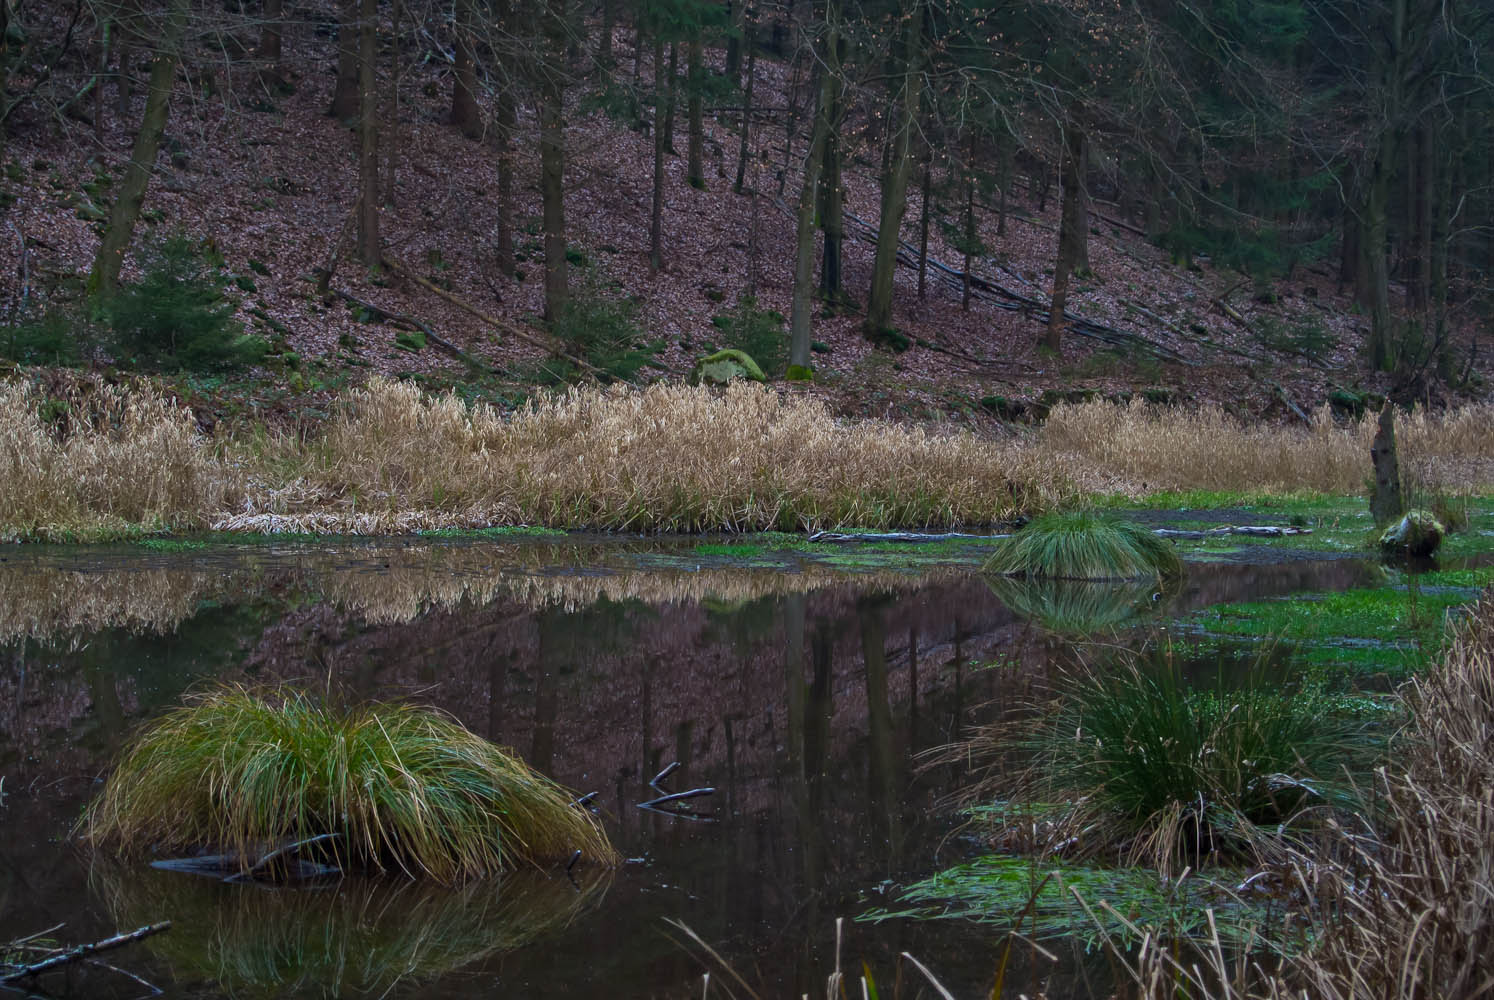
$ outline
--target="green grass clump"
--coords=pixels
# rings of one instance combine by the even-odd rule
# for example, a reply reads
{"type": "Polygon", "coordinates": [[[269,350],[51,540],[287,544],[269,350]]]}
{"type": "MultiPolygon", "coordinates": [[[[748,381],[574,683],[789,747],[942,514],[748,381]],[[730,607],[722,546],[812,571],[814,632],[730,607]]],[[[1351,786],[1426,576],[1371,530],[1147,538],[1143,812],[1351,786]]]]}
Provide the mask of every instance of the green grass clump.
{"type": "Polygon", "coordinates": [[[994,747],[1023,755],[1030,762],[1019,780],[1020,789],[1003,797],[1019,800],[1069,803],[1066,820],[1054,828],[1061,839],[1075,838],[1070,849],[1099,856],[1112,852],[1165,869],[1203,856],[1248,856],[1266,853],[1302,809],[1340,803],[1342,790],[1334,783],[1347,765],[1365,762],[1379,745],[1373,725],[1356,712],[1340,712],[1333,697],[1314,684],[1291,685],[1258,666],[1242,676],[1195,687],[1169,655],[1150,662],[1129,661],[1072,674],[1046,719],[1004,725],[994,747]]]}
{"type": "Polygon", "coordinates": [[[563,860],[579,849],[590,861],[612,864],[617,858],[600,826],[561,787],[441,713],[408,705],[366,705],[344,710],[330,708],[302,692],[286,689],[263,695],[225,688],[166,714],[137,736],[82,821],[87,840],[119,847],[124,854],[149,846],[164,853],[207,847],[227,851],[245,872],[277,846],[331,833],[330,851],[341,868],[397,869],[447,882],[489,875],[518,864],[563,860]]]}
{"type": "Polygon", "coordinates": [[[1083,580],[1108,580],[1176,577],[1182,574],[1182,564],[1172,544],[1142,526],[1110,519],[1090,512],[1048,514],[1038,518],[997,546],[983,567],[987,573],[1083,580]]]}

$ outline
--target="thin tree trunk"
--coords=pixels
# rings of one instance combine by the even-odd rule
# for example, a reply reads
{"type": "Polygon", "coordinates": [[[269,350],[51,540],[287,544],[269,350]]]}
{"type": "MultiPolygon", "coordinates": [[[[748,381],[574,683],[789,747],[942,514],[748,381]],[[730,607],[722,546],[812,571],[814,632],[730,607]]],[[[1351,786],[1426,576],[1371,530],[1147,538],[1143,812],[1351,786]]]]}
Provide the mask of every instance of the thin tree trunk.
{"type": "Polygon", "coordinates": [[[1080,209],[1082,194],[1081,172],[1085,159],[1086,135],[1077,123],[1071,122],[1065,128],[1061,178],[1063,201],[1060,214],[1060,228],[1049,320],[1043,345],[1055,352],[1061,351],[1064,314],[1071,275],[1078,265],[1081,239],[1080,227],[1084,224],[1084,216],[1080,209]]]}
{"type": "Polygon", "coordinates": [[[548,0],[545,15],[546,56],[538,66],[542,213],[545,263],[545,288],[546,318],[553,321],[559,318],[567,302],[567,275],[564,188],[565,157],[563,107],[564,89],[562,77],[566,19],[565,0],[548,0]]]}
{"type": "Polygon", "coordinates": [[[329,116],[343,121],[357,116],[359,109],[359,59],[360,45],[358,29],[359,15],[359,0],[342,0],[339,10],[338,59],[336,80],[333,98],[328,112],[329,116]]]}
{"type": "Polygon", "coordinates": [[[820,222],[823,233],[820,293],[827,306],[827,314],[833,314],[843,298],[843,282],[842,275],[844,216],[843,212],[844,196],[840,171],[840,152],[834,122],[839,102],[832,104],[831,123],[827,133],[823,151],[820,222]]]}
{"type": "Polygon", "coordinates": [[[456,0],[455,15],[456,41],[450,121],[466,138],[479,138],[483,131],[481,114],[477,99],[474,0],[456,0]]]}
{"type": "Polygon", "coordinates": [[[1417,227],[1414,236],[1417,268],[1410,283],[1415,286],[1418,307],[1424,310],[1431,308],[1433,295],[1433,218],[1438,209],[1436,195],[1438,184],[1437,161],[1435,151],[1435,130],[1431,123],[1422,121],[1418,137],[1419,167],[1417,173],[1417,189],[1414,193],[1417,227]]]}
{"type": "Polygon", "coordinates": [[[602,0],[602,4],[600,34],[597,53],[597,64],[604,70],[610,70],[613,63],[613,38],[616,22],[616,8],[618,0],[602,0]]]}
{"type": "Polygon", "coordinates": [[[809,148],[806,157],[796,219],[795,269],[791,300],[789,373],[791,380],[796,374],[807,379],[810,369],[811,318],[813,282],[815,214],[818,187],[830,125],[830,114],[834,85],[827,70],[822,70],[809,148]]]}
{"type": "Polygon", "coordinates": [[[750,152],[749,145],[753,107],[756,56],[754,47],[749,46],[747,55],[746,78],[739,151],[736,176],[733,188],[734,193],[742,194],[750,152]]]}
{"type": "Polygon", "coordinates": [[[650,218],[650,273],[657,273],[662,267],[662,209],[665,190],[665,136],[661,114],[666,98],[665,89],[666,85],[663,40],[661,34],[656,34],[654,42],[655,94],[653,150],[653,182],[650,218]]]}
{"type": "Polygon", "coordinates": [[[675,98],[678,63],[678,43],[671,43],[669,53],[666,111],[664,128],[667,151],[672,155],[678,155],[673,142],[674,135],[675,113],[676,102],[675,98]]]}
{"type": "Polygon", "coordinates": [[[969,311],[972,299],[972,281],[977,233],[975,214],[975,163],[974,159],[975,143],[972,130],[966,180],[966,201],[964,217],[964,244],[962,286],[962,311],[969,311]]]}
{"type": "Polygon", "coordinates": [[[695,189],[704,189],[705,183],[703,169],[703,95],[704,83],[703,50],[700,37],[697,33],[689,41],[687,47],[687,114],[688,118],[687,155],[687,181],[695,189]]]}
{"type": "Polygon", "coordinates": [[[1364,236],[1362,251],[1365,264],[1371,320],[1371,329],[1369,349],[1371,366],[1377,370],[1389,370],[1392,360],[1392,316],[1390,311],[1387,233],[1388,198],[1391,167],[1394,153],[1394,141],[1387,127],[1380,138],[1380,146],[1374,158],[1363,222],[1364,236]]]}
{"type": "MultiPolygon", "coordinates": [[[[512,277],[515,270],[513,232],[514,141],[517,117],[516,103],[513,94],[513,79],[504,80],[496,96],[495,107],[495,128],[497,175],[497,213],[495,243],[495,253],[499,270],[504,275],[512,277]]],[[[500,5],[500,15],[509,8],[505,0],[500,5]]]]}
{"type": "Polygon", "coordinates": [[[378,123],[378,99],[375,74],[377,53],[376,32],[378,11],[377,0],[360,0],[358,77],[359,81],[359,170],[360,186],[357,245],[360,259],[368,268],[376,268],[383,262],[379,232],[378,123]]]}
{"type": "Polygon", "coordinates": [[[160,44],[153,57],[144,114],[117,198],[111,210],[109,222],[94,261],[87,286],[90,295],[110,295],[117,291],[124,255],[129,246],[143,206],[144,198],[168,118],[171,92],[175,79],[188,12],[188,0],[171,0],[160,44]]]}
{"type": "Polygon", "coordinates": [[[839,132],[844,100],[844,86],[840,76],[842,43],[837,35],[827,50],[828,78],[832,86],[823,154],[821,193],[821,227],[823,231],[822,262],[820,291],[832,313],[845,299],[843,283],[844,207],[844,189],[842,177],[842,153],[839,132]]]}
{"type": "Polygon", "coordinates": [[[894,274],[902,220],[906,209],[907,187],[911,164],[910,145],[921,99],[922,61],[921,20],[916,14],[909,14],[900,112],[891,139],[887,170],[883,178],[878,238],[869,293],[865,326],[868,331],[878,333],[891,325],[894,274]]]}
{"type": "Polygon", "coordinates": [[[726,43],[724,71],[727,78],[734,81],[738,79],[741,69],[741,54],[744,44],[750,50],[752,41],[746,38],[746,24],[750,19],[746,10],[747,0],[727,0],[729,29],[726,43]]]}
{"type": "Polygon", "coordinates": [[[926,299],[927,289],[928,242],[931,214],[932,172],[932,146],[925,151],[921,197],[919,266],[918,277],[918,298],[922,301],[926,299]]]}
{"type": "Polygon", "coordinates": [[[385,162],[383,180],[385,205],[391,207],[397,202],[396,181],[399,145],[398,127],[400,111],[401,51],[402,20],[404,11],[404,0],[393,0],[391,13],[392,25],[392,39],[391,68],[387,103],[388,111],[383,137],[385,149],[385,162]]]}
{"type": "Polygon", "coordinates": [[[283,0],[264,0],[263,11],[263,22],[257,56],[269,63],[272,70],[278,77],[282,52],[282,38],[283,0]]]}

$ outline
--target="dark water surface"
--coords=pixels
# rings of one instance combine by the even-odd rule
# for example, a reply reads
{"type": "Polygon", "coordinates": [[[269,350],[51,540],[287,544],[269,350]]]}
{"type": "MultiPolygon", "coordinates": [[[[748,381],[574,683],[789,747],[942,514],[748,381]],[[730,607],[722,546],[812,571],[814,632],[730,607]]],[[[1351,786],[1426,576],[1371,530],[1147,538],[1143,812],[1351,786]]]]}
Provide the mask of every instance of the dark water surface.
{"type": "MultiPolygon", "coordinates": [[[[1013,611],[959,558],[909,572],[894,553],[836,566],[793,558],[751,569],[674,544],[567,538],[561,542],[390,541],[247,545],[160,554],[140,547],[7,550],[0,571],[0,942],[65,924],[52,937],[76,943],[168,918],[173,930],[104,958],[177,996],[700,996],[706,964],[665,918],[684,921],[768,998],[820,994],[835,963],[835,921],[889,902],[887,891],[960,860],[976,848],[946,803],[964,777],[957,767],[920,768],[920,754],[951,743],[1024,696],[1061,644],[1013,611]],[[121,742],[133,728],[211,681],[300,684],[342,699],[410,698],[442,708],[578,792],[595,792],[609,834],[629,862],[612,874],[579,865],[573,877],[533,872],[452,891],[398,880],[356,880],[301,890],[232,884],[88,857],[68,835],[121,742]],[[677,760],[668,788],[714,787],[694,820],[641,811],[652,775],[677,760]]],[[[899,951],[915,953],[960,997],[988,989],[996,950],[991,930],[957,922],[853,924],[846,920],[842,967],[859,972],[863,960],[888,983],[899,951]]],[[[1194,566],[1180,593],[1137,599],[1174,613],[1215,603],[1355,585],[1368,571],[1356,561],[1194,566]]],[[[141,983],[95,965],[40,980],[50,992],[86,996],[143,996],[141,983]]]]}

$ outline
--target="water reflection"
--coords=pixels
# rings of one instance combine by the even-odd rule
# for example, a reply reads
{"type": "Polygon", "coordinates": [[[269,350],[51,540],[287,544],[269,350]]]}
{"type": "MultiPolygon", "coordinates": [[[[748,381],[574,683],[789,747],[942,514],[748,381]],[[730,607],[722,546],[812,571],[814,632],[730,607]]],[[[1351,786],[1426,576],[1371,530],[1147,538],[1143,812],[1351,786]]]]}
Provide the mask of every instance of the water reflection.
{"type": "MultiPolygon", "coordinates": [[[[496,990],[552,996],[662,995],[698,977],[699,965],[662,934],[664,917],[680,918],[742,967],[759,969],[763,995],[819,993],[834,962],[834,920],[876,905],[883,882],[921,878],[953,861],[967,845],[948,837],[959,821],[940,805],[968,777],[961,768],[917,770],[917,753],[952,742],[1022,699],[1065,644],[1043,636],[972,571],[846,573],[811,563],[748,570],[689,561],[677,546],[434,544],[430,542],[256,547],[201,554],[38,550],[0,564],[0,770],[7,777],[0,873],[26,889],[0,896],[0,940],[67,920],[79,935],[172,916],[204,928],[198,937],[174,930],[158,943],[171,975],[204,980],[198,993],[261,992],[278,975],[284,992],[322,993],[338,954],[348,959],[336,989],[382,983],[380,968],[419,967],[442,995],[492,996],[496,990]],[[205,681],[295,682],[340,698],[412,699],[442,708],[579,792],[596,792],[612,840],[630,858],[605,898],[545,927],[543,948],[506,945],[503,889],[494,897],[359,896],[360,889],[255,903],[263,889],[200,884],[181,874],[133,870],[97,884],[102,908],[89,900],[86,869],[60,843],[124,734],[205,681]],[[640,810],[651,776],[679,760],[670,788],[715,787],[697,806],[717,822],[694,822],[640,810]],[[326,949],[314,933],[317,916],[347,929],[326,949]],[[445,929],[452,946],[420,945],[420,924],[445,929]],[[305,908],[304,922],[259,908],[305,908]],[[464,963],[461,977],[439,976],[443,962],[464,963]]],[[[989,982],[989,942],[978,928],[897,924],[864,930],[846,960],[889,970],[898,951],[911,948],[962,996],[989,982]]],[[[1169,609],[1350,585],[1363,570],[1340,563],[1195,568],[1169,609]]]]}
{"type": "Polygon", "coordinates": [[[534,872],[520,872],[455,889],[405,880],[344,880],[319,887],[275,888],[102,863],[94,865],[90,883],[119,927],[142,926],[170,914],[171,932],[148,939],[145,946],[164,962],[177,984],[208,983],[233,996],[378,996],[425,987],[429,981],[560,932],[604,897],[611,876],[597,870],[580,873],[580,881],[534,872]]]}
{"type": "Polygon", "coordinates": [[[1004,576],[986,576],[986,582],[998,599],[1015,613],[1059,635],[1086,636],[1135,623],[1140,618],[1154,616],[1159,609],[1167,606],[1171,595],[1160,588],[1155,581],[1095,581],[1043,578],[1020,578],[1004,576]]]}

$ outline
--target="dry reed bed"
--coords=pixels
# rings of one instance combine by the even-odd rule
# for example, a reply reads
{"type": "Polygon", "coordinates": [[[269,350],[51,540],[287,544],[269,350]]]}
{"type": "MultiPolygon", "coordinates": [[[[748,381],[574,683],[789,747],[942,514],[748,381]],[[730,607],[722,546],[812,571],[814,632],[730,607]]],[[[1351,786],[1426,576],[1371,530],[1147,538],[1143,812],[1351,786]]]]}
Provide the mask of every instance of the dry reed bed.
{"type": "MultiPolygon", "coordinates": [[[[1088,489],[1104,488],[1104,477],[1110,477],[1117,491],[1137,495],[1160,490],[1180,490],[1353,493],[1361,491],[1370,474],[1369,449],[1377,427],[1373,415],[1351,423],[1337,423],[1326,405],[1315,413],[1310,427],[1246,423],[1211,405],[1189,410],[1154,407],[1138,400],[1124,407],[1099,401],[1056,408],[1032,445],[1088,489]]],[[[1419,410],[1397,416],[1396,429],[1403,473],[1418,487],[1455,492],[1488,491],[1494,484],[1494,405],[1481,404],[1435,414],[1419,410]]]]}
{"type": "MultiPolygon", "coordinates": [[[[815,400],[741,384],[719,392],[662,383],[643,390],[577,389],[509,415],[448,396],[430,398],[411,385],[375,379],[345,397],[321,438],[215,442],[198,434],[190,414],[148,391],[99,386],[60,430],[40,417],[41,394],[17,383],[0,387],[0,538],[96,538],[141,531],[201,529],[377,534],[513,523],[626,531],[805,530],[836,528],[952,528],[986,524],[1073,503],[1085,493],[1116,492],[1138,496],[1161,489],[1356,492],[1367,478],[1372,420],[1338,425],[1324,409],[1309,428],[1246,424],[1214,407],[1186,410],[1094,403],[1061,407],[1033,434],[1000,440],[878,421],[840,421],[815,400]]],[[[1413,413],[1399,419],[1404,464],[1419,487],[1458,492],[1494,490],[1494,406],[1482,405],[1439,414],[1413,413]]]]}
{"type": "Polygon", "coordinates": [[[158,395],[100,384],[93,386],[88,398],[67,400],[65,431],[48,426],[41,416],[44,400],[33,386],[0,382],[0,540],[27,538],[50,540],[105,537],[132,530],[185,529],[206,527],[215,513],[234,500],[236,476],[212,455],[212,442],[200,434],[190,413],[172,405],[158,395]]]}
{"type": "Polygon", "coordinates": [[[1248,959],[1228,959],[1216,939],[1186,950],[1162,938],[1150,937],[1135,961],[1127,964],[1134,995],[1161,1000],[1181,995],[1228,1000],[1284,1000],[1309,996],[1326,1000],[1459,1000],[1488,995],[1494,982],[1494,711],[1494,590],[1487,590],[1437,666],[1402,693],[1411,722],[1392,764],[1378,771],[1368,789],[1369,817],[1353,828],[1336,827],[1333,837],[1311,854],[1298,854],[1289,868],[1287,883],[1312,902],[1310,948],[1269,970],[1248,959]]]}

